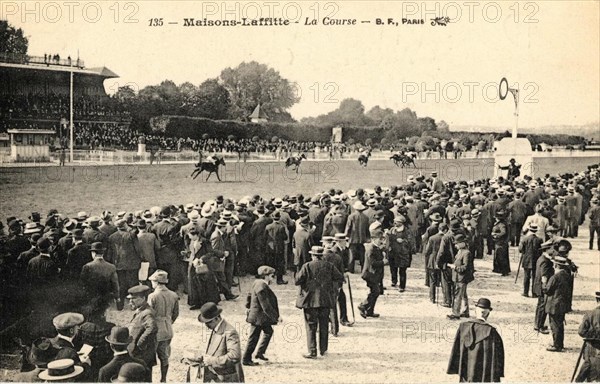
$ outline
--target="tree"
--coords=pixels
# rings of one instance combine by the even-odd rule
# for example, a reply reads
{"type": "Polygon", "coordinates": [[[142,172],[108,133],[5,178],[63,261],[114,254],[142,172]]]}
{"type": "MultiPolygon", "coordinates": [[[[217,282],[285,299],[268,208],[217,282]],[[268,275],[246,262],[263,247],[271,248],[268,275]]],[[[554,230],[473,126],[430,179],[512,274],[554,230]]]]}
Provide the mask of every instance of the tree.
{"type": "Polygon", "coordinates": [[[440,132],[449,132],[449,125],[443,120],[441,120],[437,125],[437,131],[440,132]]]}
{"type": "Polygon", "coordinates": [[[284,113],[291,107],[299,101],[292,85],[287,79],[281,77],[279,73],[266,65],[253,61],[248,63],[243,62],[235,68],[226,68],[221,72],[220,80],[229,93],[231,104],[229,110],[229,114],[231,118],[246,120],[259,103],[267,116],[272,117],[284,113]]]}
{"type": "Polygon", "coordinates": [[[24,36],[24,32],[21,28],[17,29],[4,20],[0,20],[0,53],[21,54],[26,56],[28,49],[28,39],[24,36]]]}
{"type": "Polygon", "coordinates": [[[385,118],[389,116],[393,116],[394,115],[394,111],[392,109],[388,108],[383,109],[379,106],[375,106],[370,110],[366,113],[366,116],[373,121],[374,124],[380,126],[385,118]]]}
{"type": "Polygon", "coordinates": [[[201,84],[194,95],[190,98],[190,103],[192,106],[190,111],[192,116],[200,117],[204,117],[212,119],[224,119],[228,118],[228,114],[231,104],[229,93],[223,85],[219,84],[218,79],[208,79],[201,84]]]}

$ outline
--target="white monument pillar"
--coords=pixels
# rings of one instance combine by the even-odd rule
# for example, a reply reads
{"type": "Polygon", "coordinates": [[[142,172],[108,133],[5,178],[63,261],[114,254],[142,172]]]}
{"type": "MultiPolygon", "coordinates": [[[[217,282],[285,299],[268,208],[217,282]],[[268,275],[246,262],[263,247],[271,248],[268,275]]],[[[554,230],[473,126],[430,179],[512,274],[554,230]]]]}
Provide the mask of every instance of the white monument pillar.
{"type": "Polygon", "coordinates": [[[499,168],[500,166],[504,167],[509,165],[511,159],[514,159],[517,164],[521,165],[520,170],[520,177],[527,175],[534,177],[535,169],[533,161],[533,153],[530,141],[526,138],[517,138],[519,107],[519,90],[515,88],[509,88],[506,78],[502,78],[499,87],[499,95],[501,100],[505,99],[509,92],[513,94],[515,105],[515,123],[512,132],[512,137],[503,138],[496,146],[494,157],[495,165],[494,177],[507,176],[507,171],[499,168]],[[503,92],[503,83],[507,89],[503,92]]]}

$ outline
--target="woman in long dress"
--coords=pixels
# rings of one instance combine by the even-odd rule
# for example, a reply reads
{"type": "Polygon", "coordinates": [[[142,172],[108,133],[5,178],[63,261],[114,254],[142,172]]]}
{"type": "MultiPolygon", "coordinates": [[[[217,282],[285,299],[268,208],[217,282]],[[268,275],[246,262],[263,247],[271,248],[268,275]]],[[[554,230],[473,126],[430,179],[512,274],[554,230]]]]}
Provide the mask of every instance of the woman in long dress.
{"type": "Polygon", "coordinates": [[[212,302],[217,303],[221,300],[216,278],[211,268],[212,261],[216,257],[212,252],[210,242],[201,238],[197,229],[193,227],[189,233],[190,240],[189,249],[190,254],[188,268],[188,279],[189,283],[188,304],[191,309],[198,309],[207,302],[212,302]]]}

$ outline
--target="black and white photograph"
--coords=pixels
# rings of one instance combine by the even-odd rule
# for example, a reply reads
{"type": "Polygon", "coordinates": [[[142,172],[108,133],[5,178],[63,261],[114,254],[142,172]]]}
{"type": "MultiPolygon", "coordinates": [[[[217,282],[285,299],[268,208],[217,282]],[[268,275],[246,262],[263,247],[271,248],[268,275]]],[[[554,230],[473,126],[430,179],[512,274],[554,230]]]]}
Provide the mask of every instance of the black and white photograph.
{"type": "Polygon", "coordinates": [[[256,1],[126,0],[0,0],[0,382],[136,382],[317,383],[600,382],[600,2],[596,0],[468,1],[337,0],[256,1]]]}

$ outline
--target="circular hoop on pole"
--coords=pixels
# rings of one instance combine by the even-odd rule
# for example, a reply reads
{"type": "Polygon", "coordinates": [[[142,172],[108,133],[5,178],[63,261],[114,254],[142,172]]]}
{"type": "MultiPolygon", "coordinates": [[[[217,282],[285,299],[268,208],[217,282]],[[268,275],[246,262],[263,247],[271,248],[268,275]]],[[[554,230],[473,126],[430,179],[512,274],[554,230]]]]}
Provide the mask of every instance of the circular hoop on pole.
{"type": "Polygon", "coordinates": [[[500,82],[499,87],[499,96],[500,100],[504,100],[507,96],[509,92],[509,88],[507,79],[504,77],[503,77],[500,82]],[[502,91],[503,85],[502,87],[503,83],[506,84],[505,91],[504,95],[502,91]]]}

